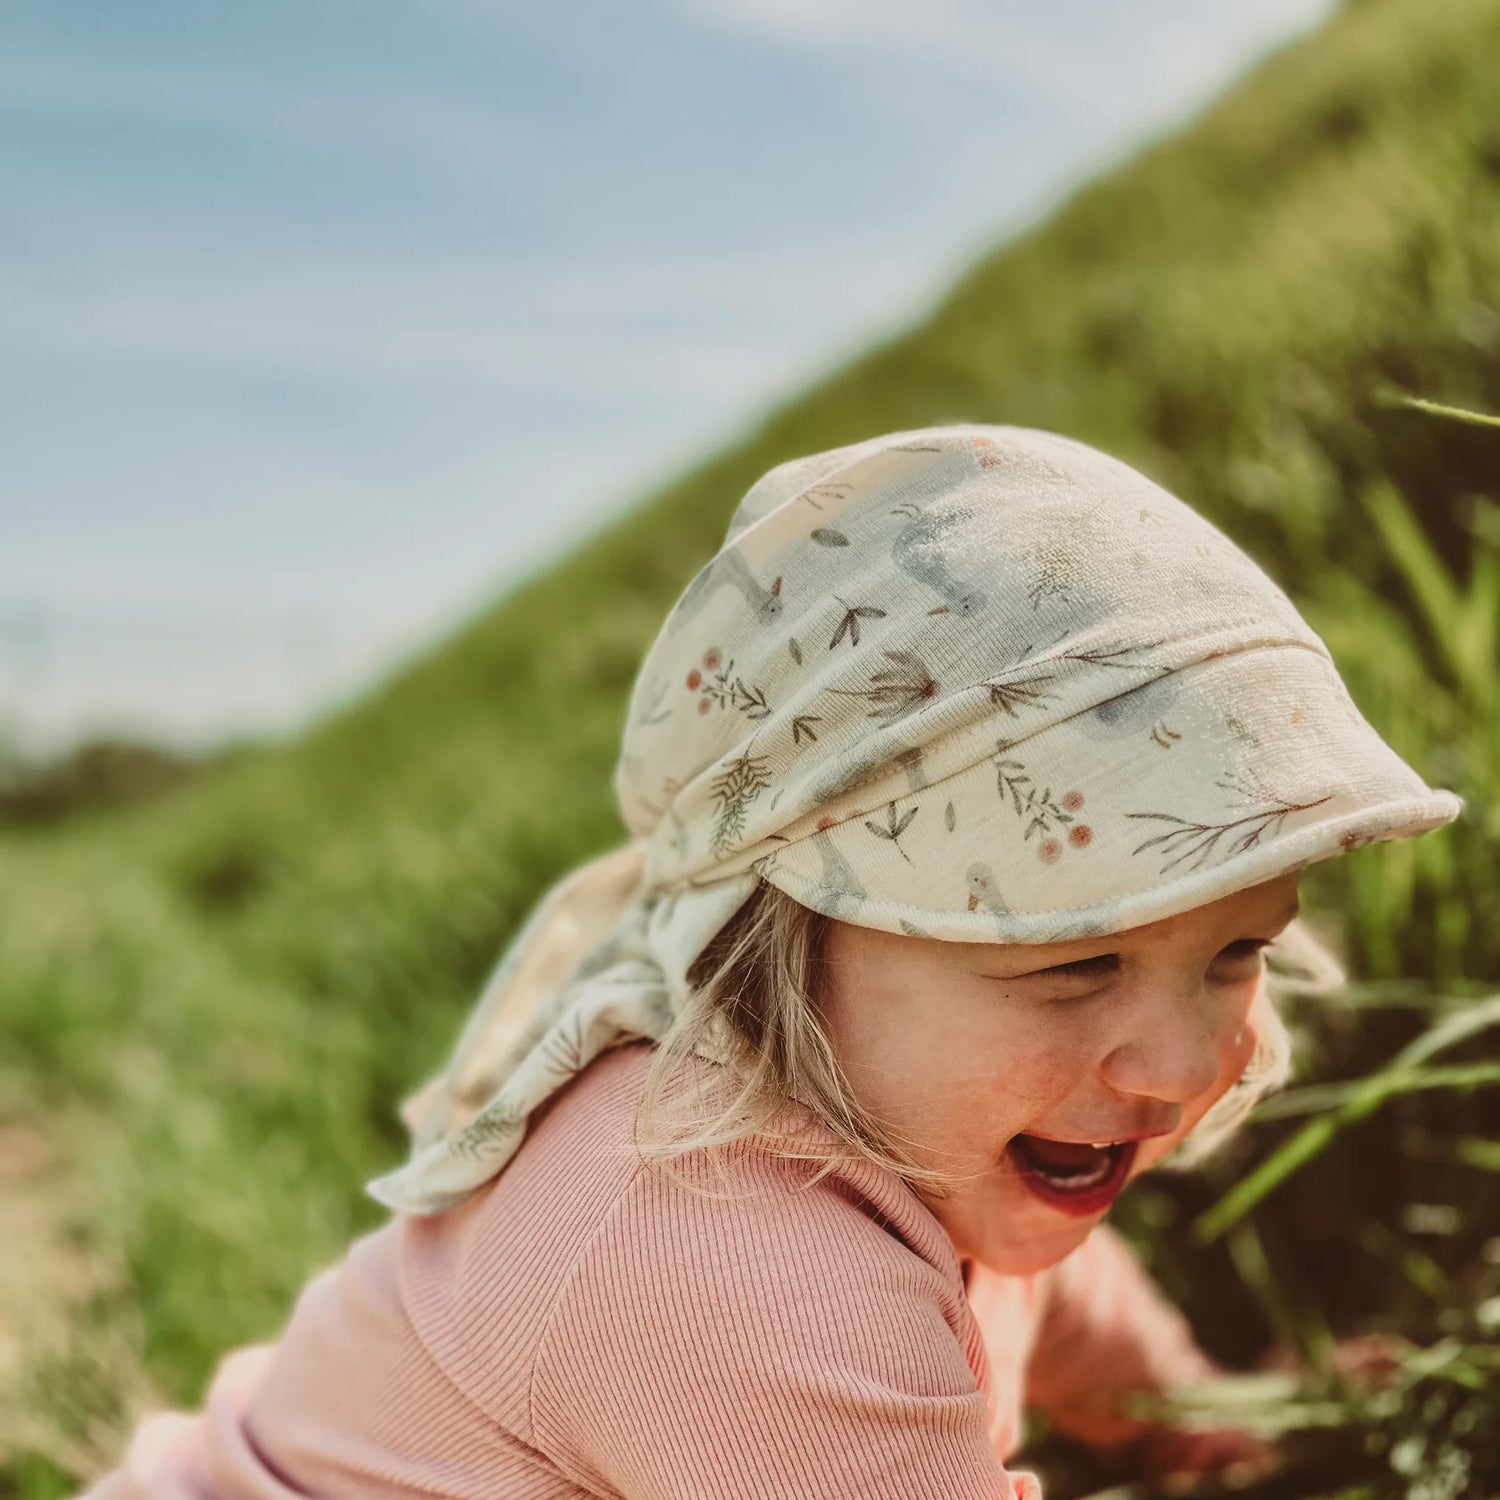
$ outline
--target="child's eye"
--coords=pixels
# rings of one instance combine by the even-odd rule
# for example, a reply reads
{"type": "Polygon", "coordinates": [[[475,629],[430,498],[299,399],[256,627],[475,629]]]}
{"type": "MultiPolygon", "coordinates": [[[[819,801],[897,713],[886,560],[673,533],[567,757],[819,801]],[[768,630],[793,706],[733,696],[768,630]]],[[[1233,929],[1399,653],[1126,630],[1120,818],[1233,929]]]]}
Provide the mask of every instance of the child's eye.
{"type": "Polygon", "coordinates": [[[1261,950],[1268,946],[1270,940],[1252,939],[1234,943],[1224,950],[1224,955],[1240,964],[1253,960],[1258,961],[1261,950]]]}
{"type": "MultiPolygon", "coordinates": [[[[1075,977],[1091,979],[1103,979],[1116,972],[1120,966],[1119,955],[1111,953],[1051,966],[1019,978],[1036,978],[1075,977]]],[[[1237,967],[1257,958],[1261,950],[1269,945],[1269,939],[1246,939],[1231,945],[1222,951],[1220,957],[1235,963],[1237,967]]]]}
{"type": "Polygon", "coordinates": [[[1045,977],[1060,976],[1076,976],[1094,978],[1099,978],[1114,972],[1118,967],[1118,955],[1108,954],[1052,966],[1045,970],[1039,971],[1039,975],[1045,977]]]}

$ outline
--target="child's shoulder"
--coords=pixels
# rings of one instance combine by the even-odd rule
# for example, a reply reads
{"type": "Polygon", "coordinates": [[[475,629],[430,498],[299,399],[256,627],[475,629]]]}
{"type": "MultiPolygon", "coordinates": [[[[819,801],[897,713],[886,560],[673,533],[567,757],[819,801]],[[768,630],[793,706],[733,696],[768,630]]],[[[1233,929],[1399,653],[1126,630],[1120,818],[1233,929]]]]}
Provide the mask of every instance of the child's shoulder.
{"type": "Polygon", "coordinates": [[[794,1136],[751,1135],[715,1153],[698,1149],[673,1158],[670,1171],[637,1155],[634,1145],[636,1115],[653,1049],[630,1045],[596,1060],[597,1072],[542,1122],[535,1141],[539,1180],[559,1174],[570,1159],[583,1179],[598,1178],[602,1187],[574,1228],[570,1272],[561,1285],[549,1331],[568,1344],[566,1324],[582,1339],[597,1338],[603,1309],[624,1304],[652,1308],[651,1321],[660,1328],[734,1322],[752,1339],[809,1330],[819,1319],[848,1317],[857,1323],[881,1315],[921,1305],[962,1340],[967,1337],[968,1310],[962,1275],[951,1241],[929,1208],[899,1175],[864,1158],[827,1162],[819,1153],[835,1141],[801,1111],[789,1110],[777,1124],[802,1127],[794,1136]]]}
{"type": "Polygon", "coordinates": [[[765,1389],[799,1392],[826,1417],[850,1383],[888,1392],[893,1430],[933,1419],[934,1404],[983,1433],[983,1347],[951,1241],[931,1211],[897,1174],[860,1158],[820,1173],[822,1162],[789,1158],[752,1136],[710,1161],[697,1151],[674,1163],[687,1182],[640,1159],[634,1131],[653,1046],[631,1043],[607,1050],[549,1100],[503,1173],[453,1210],[403,1223],[402,1282],[422,1343],[475,1404],[503,1419],[528,1442],[580,1464],[643,1418],[637,1403],[680,1411],[696,1442],[724,1410],[753,1409],[765,1389]]]}
{"type": "MultiPolygon", "coordinates": [[[[716,1153],[696,1150],[674,1160],[670,1171],[641,1157],[637,1137],[638,1111],[655,1044],[643,1041],[618,1045],[601,1054],[545,1103],[504,1172],[453,1210],[406,1224],[408,1261],[417,1267],[415,1277],[450,1309],[483,1307],[507,1322],[506,1334],[529,1342],[541,1334],[543,1313],[570,1291],[628,1296],[632,1285],[662,1274],[663,1265],[692,1263],[700,1280],[713,1279],[728,1300],[772,1275],[791,1285],[827,1285],[831,1277],[904,1276],[958,1317],[965,1290],[952,1243],[928,1207],[897,1174],[866,1160],[842,1161],[825,1171],[821,1160],[790,1157],[764,1136],[752,1136],[716,1153]]],[[[825,1147],[829,1132],[810,1126],[799,1141],[825,1147]]]]}
{"type": "MultiPolygon", "coordinates": [[[[796,1227],[799,1244],[838,1224],[846,1238],[862,1220],[862,1232],[920,1257],[962,1289],[962,1277],[950,1242],[930,1210],[897,1174],[861,1157],[825,1167],[823,1153],[837,1144],[830,1131],[793,1106],[776,1121],[782,1135],[754,1134],[716,1151],[697,1149],[673,1158],[669,1168],[641,1155],[640,1110],[648,1073],[657,1055],[655,1043],[641,1038],[607,1049],[545,1102],[505,1171],[452,1214],[469,1217],[486,1234],[547,1236],[549,1227],[572,1244],[608,1233],[607,1221],[644,1213],[662,1232],[696,1229],[711,1219],[722,1231],[769,1235],[773,1224],[796,1227]]],[[[681,1095],[667,1094],[663,1116],[674,1119],[681,1095]]]]}
{"type": "MultiPolygon", "coordinates": [[[[535,1345],[530,1407],[537,1446],[623,1490],[617,1461],[680,1466],[671,1483],[714,1472],[727,1455],[745,1455],[764,1493],[784,1493],[790,1475],[766,1472],[785,1460],[816,1493],[839,1493],[832,1477],[858,1445],[888,1446],[891,1472],[925,1465],[947,1472],[966,1442],[963,1462],[1002,1477],[986,1437],[985,1355],[951,1242],[932,1212],[898,1175],[862,1158],[833,1165],[787,1156],[763,1137],[749,1137],[711,1159],[694,1151],[673,1164],[688,1180],[639,1163],[619,1184],[606,1209],[579,1237],[535,1345]],[[941,1453],[925,1452],[923,1432],[941,1428],[941,1453]],[[630,1434],[652,1432],[651,1452],[642,1454],[630,1434]]],[[[650,1055],[615,1059],[587,1086],[627,1140],[650,1055]]],[[[570,1118],[566,1099],[543,1123],[536,1143],[545,1153],[549,1130],[566,1138],[570,1118]]],[[[585,1096],[576,1119],[594,1118],[585,1096]]]]}

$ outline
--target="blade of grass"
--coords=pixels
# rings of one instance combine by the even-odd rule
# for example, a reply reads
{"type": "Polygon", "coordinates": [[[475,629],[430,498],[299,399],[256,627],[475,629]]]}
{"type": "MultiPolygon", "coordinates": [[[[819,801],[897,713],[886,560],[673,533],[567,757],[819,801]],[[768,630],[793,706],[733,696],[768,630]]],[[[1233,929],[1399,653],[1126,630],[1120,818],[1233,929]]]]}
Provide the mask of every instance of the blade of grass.
{"type": "MultiPolygon", "coordinates": [[[[1429,1074],[1399,1075],[1378,1074],[1353,1085],[1341,1106],[1314,1118],[1270,1157],[1195,1220],[1192,1231],[1196,1244],[1209,1244],[1277,1187],[1322,1152],[1344,1128],[1367,1117],[1391,1097],[1423,1087],[1429,1074]]],[[[1500,1065],[1476,1064],[1469,1068],[1441,1070],[1445,1074],[1464,1074],[1463,1079],[1444,1078],[1444,1086],[1472,1086],[1477,1081],[1500,1082],[1500,1065]],[[1476,1081],[1475,1073],[1485,1077],[1476,1081]]]]}
{"type": "Polygon", "coordinates": [[[1489,1171],[1500,1171],[1500,1141],[1468,1137],[1459,1140],[1453,1149],[1456,1159],[1470,1166],[1489,1171]]]}
{"type": "Polygon", "coordinates": [[[1331,1353],[1334,1343],[1332,1332],[1314,1309],[1311,1313],[1295,1306],[1282,1281],[1275,1273],[1253,1221],[1243,1220],[1232,1228],[1228,1242],[1231,1259],[1241,1280],[1260,1305],[1270,1323],[1279,1344],[1299,1355],[1303,1361],[1318,1369],[1331,1353]]]}
{"type": "Polygon", "coordinates": [[[1209,1244],[1266,1196],[1323,1151],[1344,1128],[1369,1116],[1392,1096],[1425,1086],[1425,1079],[1443,1074],[1445,1086],[1468,1086],[1500,1079],[1500,1065],[1481,1063],[1459,1068],[1437,1070],[1420,1068],[1428,1058],[1500,1022],[1500,996],[1491,996],[1458,1014],[1449,1016],[1426,1030],[1399,1053],[1387,1069],[1350,1084],[1338,1105],[1313,1119],[1199,1217],[1191,1231],[1197,1244],[1209,1244]]]}
{"type": "Polygon", "coordinates": [[[1441,1301],[1450,1296],[1453,1290],[1451,1280],[1440,1266],[1420,1249],[1408,1244],[1385,1226],[1373,1220],[1366,1220],[1357,1231],[1357,1239],[1373,1257],[1387,1261],[1430,1300],[1441,1301]]]}
{"type": "Polygon", "coordinates": [[[1482,570],[1474,590],[1463,589],[1433,545],[1425,528],[1397,487],[1383,479],[1369,483],[1358,492],[1364,508],[1385,544],[1387,554],[1403,575],[1453,680],[1476,710],[1484,710],[1492,703],[1495,690],[1493,663],[1495,624],[1492,611],[1493,585],[1482,570]]]}
{"type": "MultiPolygon", "coordinates": [[[[1315,1118],[1276,1152],[1196,1219],[1192,1227],[1193,1240],[1199,1245],[1209,1244],[1242,1218],[1253,1206],[1325,1149],[1334,1138],[1341,1125],[1362,1115],[1350,1115],[1350,1105],[1338,1115],[1324,1114],[1315,1118]]],[[[1368,1101],[1371,1110],[1379,1103],[1381,1095],[1368,1101]]]]}
{"type": "Polygon", "coordinates": [[[1426,414],[1487,427],[1500,427],[1500,416],[1490,414],[1414,396],[1386,386],[1376,393],[1376,400],[1384,406],[1402,406],[1417,410],[1426,414]]]}
{"type": "Polygon", "coordinates": [[[1387,1096],[1421,1091],[1482,1086],[1500,1083],[1500,1063],[1476,1063],[1439,1068],[1415,1069],[1405,1073],[1392,1069],[1367,1079],[1312,1085],[1269,1098],[1256,1112],[1256,1120],[1286,1118],[1337,1107],[1376,1080],[1383,1081],[1383,1091],[1387,1096]]]}
{"type": "Polygon", "coordinates": [[[1500,993],[1473,1002],[1461,1010],[1446,1016],[1428,1028],[1398,1053],[1392,1064],[1392,1070],[1406,1068],[1424,1062],[1438,1052],[1464,1041],[1490,1027],[1500,1025],[1500,993]]]}

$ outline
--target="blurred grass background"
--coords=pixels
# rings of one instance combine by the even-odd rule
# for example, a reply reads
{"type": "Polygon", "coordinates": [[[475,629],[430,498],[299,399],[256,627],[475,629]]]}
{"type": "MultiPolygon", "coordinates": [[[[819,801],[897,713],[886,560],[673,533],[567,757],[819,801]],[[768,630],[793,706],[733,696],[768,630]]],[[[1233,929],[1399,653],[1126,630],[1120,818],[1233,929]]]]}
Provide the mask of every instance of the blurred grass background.
{"type": "MultiPolygon", "coordinates": [[[[383,1217],[361,1183],[405,1153],[395,1104],[440,1063],[495,954],[539,894],[567,869],[623,838],[609,786],[626,698],[643,651],[753,479],[781,459],[904,426],[974,419],[1055,428],[1117,453],[1202,510],[1268,567],[1327,641],[1366,717],[1427,780],[1467,799],[1462,821],[1423,839],[1373,846],[1307,871],[1303,900],[1359,981],[1346,995],[1299,1012],[1300,1082],[1363,1077],[1500,979],[1500,747],[1496,678],[1500,622],[1500,428],[1443,417],[1398,400],[1402,392],[1481,412],[1500,411],[1500,12],[1493,0],[1363,0],[1267,60],[1189,127],[1081,190],[1043,223],[982,261],[909,328],[775,409],[737,444],[641,500],[565,562],[537,573],[436,651],[290,744],[241,748],[196,766],[123,749],[11,781],[0,794],[0,1190],[8,1243],[0,1276],[0,1495],[56,1495],[117,1460],[125,1431],[152,1404],[196,1404],[215,1361],[231,1345],[274,1336],[307,1278],[383,1217]]],[[[1139,1184],[1118,1213],[1215,1354],[1242,1363],[1276,1337],[1316,1353],[1324,1336],[1393,1328],[1424,1347],[1493,1338],[1500,1257],[1500,1119],[1480,1068],[1466,1079],[1394,1092],[1208,1244],[1189,1232],[1195,1216],[1306,1122],[1283,1105],[1201,1177],[1139,1184]]],[[[1500,1442],[1494,1369],[1477,1377],[1425,1373],[1399,1411],[1349,1416],[1360,1441],[1330,1494],[1474,1495],[1500,1442]]],[[[1494,1028],[1463,1036],[1435,1061],[1463,1066],[1494,1058],[1494,1028]]]]}

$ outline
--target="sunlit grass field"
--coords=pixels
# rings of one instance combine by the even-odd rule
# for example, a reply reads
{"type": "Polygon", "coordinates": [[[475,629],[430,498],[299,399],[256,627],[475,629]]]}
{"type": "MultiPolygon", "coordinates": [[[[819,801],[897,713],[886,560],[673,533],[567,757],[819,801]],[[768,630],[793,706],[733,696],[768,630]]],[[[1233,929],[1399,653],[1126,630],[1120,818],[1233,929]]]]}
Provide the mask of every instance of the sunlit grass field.
{"type": "Polygon", "coordinates": [[[150,800],[0,833],[0,1495],[56,1496],[118,1459],[125,1431],[152,1404],[196,1403],[216,1358],[232,1345],[275,1335],[305,1280],[384,1217],[361,1183],[405,1154],[395,1104],[439,1064],[500,945],[554,878],[624,837],[609,786],[632,674],[675,597],[714,547],[746,486],[773,462],[881,431],[955,419],[1052,427],[1141,466],[1229,532],[1280,580],[1327,642],[1365,716],[1427,780],[1466,798],[1458,825],[1311,867],[1303,902],[1355,977],[1347,993],[1297,1007],[1297,1084],[1201,1176],[1138,1183],[1117,1214],[1217,1356],[1242,1366],[1277,1339],[1316,1363],[1332,1338],[1380,1328],[1417,1346],[1396,1399],[1262,1383],[1244,1394],[1266,1423],[1288,1429],[1300,1463],[1265,1493],[1445,1498],[1500,1493],[1500,1116],[1495,1097],[1500,971],[1500,428],[1402,402],[1402,393],[1481,413],[1500,411],[1500,12],[1494,0],[1366,0],[1264,63],[1191,126],[1081,191],[1035,229],[982,261],[905,332],[817,381],[691,472],[626,506],[613,526],[292,744],[243,752],[150,800]]]}

